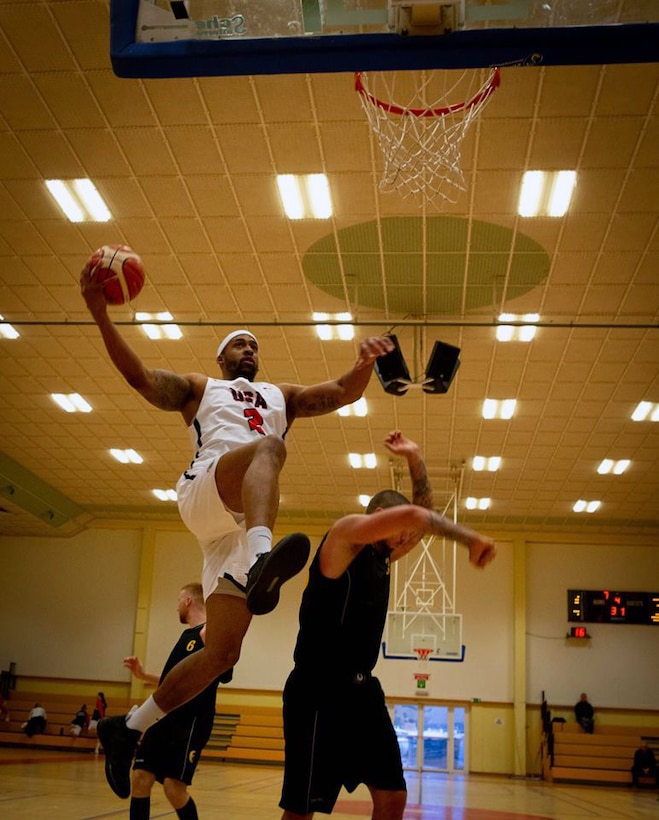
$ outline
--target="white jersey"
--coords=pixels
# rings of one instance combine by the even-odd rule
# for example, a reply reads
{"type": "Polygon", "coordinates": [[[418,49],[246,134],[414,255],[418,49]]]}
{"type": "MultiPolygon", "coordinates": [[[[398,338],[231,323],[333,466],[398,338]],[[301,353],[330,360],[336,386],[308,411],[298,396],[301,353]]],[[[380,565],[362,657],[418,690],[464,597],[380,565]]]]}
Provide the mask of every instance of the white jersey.
{"type": "Polygon", "coordinates": [[[241,377],[234,380],[208,379],[197,413],[188,430],[194,453],[194,459],[183,475],[187,478],[229,451],[267,435],[274,435],[284,438],[287,428],[286,403],[282,391],[275,385],[267,383],[255,383],[241,377]]]}

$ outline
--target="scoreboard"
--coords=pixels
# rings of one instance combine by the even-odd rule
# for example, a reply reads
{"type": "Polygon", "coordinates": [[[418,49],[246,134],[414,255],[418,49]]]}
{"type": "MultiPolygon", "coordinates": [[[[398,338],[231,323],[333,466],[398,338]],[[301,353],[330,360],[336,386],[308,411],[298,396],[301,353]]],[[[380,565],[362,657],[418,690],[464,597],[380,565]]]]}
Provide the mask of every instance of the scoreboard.
{"type": "Polygon", "coordinates": [[[659,592],[631,592],[607,590],[568,590],[568,622],[594,623],[659,625],[659,592]]]}

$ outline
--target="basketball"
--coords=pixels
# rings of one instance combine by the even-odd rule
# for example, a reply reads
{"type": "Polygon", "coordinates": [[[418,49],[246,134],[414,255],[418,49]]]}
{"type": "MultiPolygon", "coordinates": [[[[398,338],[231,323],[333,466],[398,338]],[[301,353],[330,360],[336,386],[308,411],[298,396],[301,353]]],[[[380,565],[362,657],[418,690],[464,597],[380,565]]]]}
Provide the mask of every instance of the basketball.
{"type": "Polygon", "coordinates": [[[145,279],[144,270],[140,256],[129,247],[124,245],[105,245],[94,252],[90,260],[93,268],[94,274],[103,285],[107,301],[110,305],[122,305],[134,299],[142,290],[145,279]]]}

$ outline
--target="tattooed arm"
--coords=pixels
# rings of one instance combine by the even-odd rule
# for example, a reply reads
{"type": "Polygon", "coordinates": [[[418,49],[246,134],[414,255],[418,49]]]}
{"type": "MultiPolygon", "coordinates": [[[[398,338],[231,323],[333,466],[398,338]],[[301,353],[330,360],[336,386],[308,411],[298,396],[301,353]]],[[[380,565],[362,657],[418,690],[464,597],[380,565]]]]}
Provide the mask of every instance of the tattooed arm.
{"type": "Polygon", "coordinates": [[[433,509],[433,493],[428,477],[425,463],[418,445],[413,441],[404,436],[401,432],[396,430],[391,432],[385,439],[385,446],[392,454],[404,457],[407,461],[413,488],[413,503],[418,506],[433,509]]]}
{"type": "Polygon", "coordinates": [[[304,386],[288,384],[280,385],[286,399],[289,425],[297,417],[309,417],[331,413],[341,407],[354,402],[361,397],[371,377],[376,358],[389,352],[394,347],[388,337],[370,337],[360,342],[359,353],[356,363],[350,371],[337,379],[310,386],[304,386]]]}
{"type": "Polygon", "coordinates": [[[404,504],[368,514],[355,514],[346,516],[338,520],[329,531],[321,548],[332,561],[327,561],[322,573],[328,577],[338,577],[365,545],[383,541],[389,548],[391,562],[399,560],[416,546],[423,535],[440,535],[457,541],[467,547],[470,561],[475,567],[484,568],[496,557],[496,547],[492,539],[466,527],[456,523],[433,511],[410,504],[404,504]]]}

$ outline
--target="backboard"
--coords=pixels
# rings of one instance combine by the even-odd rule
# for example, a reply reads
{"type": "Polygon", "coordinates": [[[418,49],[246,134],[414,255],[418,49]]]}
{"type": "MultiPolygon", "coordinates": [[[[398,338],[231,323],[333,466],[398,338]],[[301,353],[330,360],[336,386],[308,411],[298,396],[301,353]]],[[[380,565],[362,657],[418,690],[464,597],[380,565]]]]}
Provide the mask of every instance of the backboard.
{"type": "Polygon", "coordinates": [[[120,77],[174,77],[400,70],[435,68],[479,68],[512,65],[575,65],[657,61],[659,26],[659,3],[654,0],[467,0],[286,0],[111,0],[111,58],[114,71],[120,77]]]}
{"type": "Polygon", "coordinates": [[[464,658],[464,647],[462,643],[462,616],[454,613],[420,611],[416,612],[389,612],[387,616],[383,654],[385,658],[408,659],[418,659],[420,650],[428,650],[427,660],[462,662],[464,658]]]}

